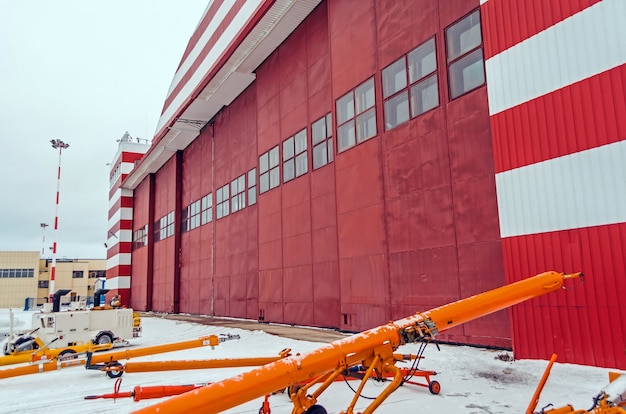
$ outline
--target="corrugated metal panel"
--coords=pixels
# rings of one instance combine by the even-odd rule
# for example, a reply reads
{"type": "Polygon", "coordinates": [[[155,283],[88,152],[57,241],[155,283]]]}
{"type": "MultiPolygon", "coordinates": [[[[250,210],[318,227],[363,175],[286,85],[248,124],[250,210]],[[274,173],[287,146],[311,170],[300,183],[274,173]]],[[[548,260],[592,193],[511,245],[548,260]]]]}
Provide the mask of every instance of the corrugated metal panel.
{"type": "Polygon", "coordinates": [[[557,269],[567,272],[582,271],[586,276],[583,283],[570,284],[567,290],[553,297],[547,297],[517,306],[514,310],[514,344],[517,358],[545,358],[553,351],[561,355],[559,347],[569,346],[568,356],[563,356],[564,361],[610,367],[626,367],[626,354],[622,351],[626,338],[626,318],[621,299],[626,262],[624,256],[624,242],[626,238],[626,223],[503,239],[507,278],[509,283],[548,269],[557,269]]]}
{"type": "Polygon", "coordinates": [[[528,38],[593,5],[602,0],[575,0],[552,2],[547,2],[543,0],[525,0],[524,2],[512,1],[495,1],[487,2],[481,9],[481,18],[483,25],[483,30],[492,33],[498,33],[498,36],[490,38],[485,48],[485,60],[528,38]]]}
{"type": "Polygon", "coordinates": [[[486,61],[486,68],[489,97],[490,114],[495,114],[540,96],[623,64],[626,60],[626,27],[620,17],[626,15],[626,3],[620,0],[604,0],[561,22],[521,42],[486,61]]]}
{"type": "Polygon", "coordinates": [[[501,235],[507,237],[616,223],[626,222],[626,210],[622,207],[626,204],[626,140],[504,172],[496,176],[501,235]]]}
{"type": "Polygon", "coordinates": [[[626,36],[619,16],[626,16],[626,3],[615,0],[564,2],[534,7],[536,1],[520,2],[490,0],[483,4],[483,29],[488,60],[486,65],[493,136],[498,202],[506,274],[508,283],[548,270],[571,272],[582,271],[588,275],[586,282],[562,292],[519,305],[513,309],[513,342],[517,358],[546,358],[554,351],[562,361],[603,366],[626,367],[623,345],[626,333],[626,316],[618,293],[625,278],[626,217],[621,208],[625,201],[626,98],[625,93],[626,36]]]}
{"type": "Polygon", "coordinates": [[[626,64],[591,77],[491,116],[496,173],[500,172],[622,140],[626,135],[626,117],[617,115],[626,113],[626,64]]]}

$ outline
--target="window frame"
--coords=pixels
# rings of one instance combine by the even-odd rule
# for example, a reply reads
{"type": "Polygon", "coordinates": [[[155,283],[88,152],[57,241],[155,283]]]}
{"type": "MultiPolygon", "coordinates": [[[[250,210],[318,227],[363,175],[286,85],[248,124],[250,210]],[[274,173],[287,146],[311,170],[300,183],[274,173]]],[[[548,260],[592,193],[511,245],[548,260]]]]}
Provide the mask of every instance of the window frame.
{"type": "Polygon", "coordinates": [[[485,85],[486,85],[486,79],[484,55],[484,39],[482,35],[482,27],[480,9],[475,9],[450,25],[445,30],[446,59],[448,80],[448,95],[450,100],[456,99],[485,85]],[[465,81],[462,77],[465,69],[471,68],[480,61],[481,64],[480,71],[473,75],[480,74],[480,82],[473,84],[468,88],[465,87],[465,81]],[[460,45],[458,50],[452,47],[462,44],[461,38],[464,33],[469,33],[469,38],[476,26],[480,42],[471,44],[467,49],[460,45]],[[467,20],[471,21],[468,30],[458,32],[455,30],[463,26],[467,20]],[[477,54],[481,55],[478,59],[472,60],[477,54]],[[467,61],[472,62],[464,66],[461,64],[467,61]],[[477,22],[472,25],[472,21],[477,22]]]}
{"type": "Polygon", "coordinates": [[[230,183],[226,183],[226,184],[220,187],[216,191],[216,220],[220,219],[229,215],[230,213],[229,209],[230,205],[230,183]]]}
{"type": "Polygon", "coordinates": [[[372,76],[336,100],[335,104],[337,123],[337,154],[349,149],[376,136],[378,132],[378,128],[376,118],[376,92],[375,77],[372,76]]]}
{"type": "Polygon", "coordinates": [[[231,191],[230,189],[231,197],[231,206],[230,210],[232,214],[243,209],[246,207],[246,200],[245,196],[246,190],[246,175],[245,173],[231,181],[231,191]]]}
{"type": "Polygon", "coordinates": [[[334,154],[333,137],[332,113],[330,112],[318,119],[311,124],[311,135],[312,157],[312,169],[315,170],[324,166],[332,162],[334,154]],[[321,163],[315,163],[321,157],[322,159],[321,163]],[[322,152],[316,151],[318,148],[323,150],[322,152]],[[315,132],[319,130],[319,134],[315,132]]]}
{"type": "Polygon", "coordinates": [[[280,184],[280,151],[279,149],[280,145],[277,145],[259,156],[259,194],[262,194],[275,188],[280,184]],[[265,187],[265,182],[267,183],[267,187],[265,187]]]}
{"type": "Polygon", "coordinates": [[[436,36],[433,36],[391,63],[381,71],[383,104],[383,116],[385,131],[390,130],[440,106],[440,99],[439,82],[437,70],[437,45],[436,36]],[[425,99],[419,99],[417,91],[431,91],[433,85],[436,92],[436,99],[427,106],[424,106],[425,99]]]}

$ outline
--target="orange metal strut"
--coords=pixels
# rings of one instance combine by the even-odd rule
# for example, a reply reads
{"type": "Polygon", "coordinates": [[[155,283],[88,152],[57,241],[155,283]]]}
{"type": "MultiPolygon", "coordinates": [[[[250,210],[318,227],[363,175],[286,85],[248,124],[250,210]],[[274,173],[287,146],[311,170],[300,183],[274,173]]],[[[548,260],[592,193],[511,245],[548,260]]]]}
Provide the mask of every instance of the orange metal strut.
{"type": "MultiPolygon", "coordinates": [[[[306,382],[325,373],[334,376],[351,366],[360,365],[365,361],[377,364],[386,371],[397,372],[388,355],[402,344],[427,340],[440,332],[544,294],[560,289],[566,279],[579,278],[581,273],[565,274],[554,272],[547,272],[536,276],[464,299],[375,328],[332,343],[304,355],[289,357],[207,386],[190,393],[177,396],[152,406],[141,409],[135,413],[217,413],[298,383],[306,382]]],[[[294,413],[301,413],[316,403],[315,399],[298,393],[291,396],[294,403],[294,413]]],[[[363,413],[371,413],[394,388],[387,387],[373,406],[368,407],[363,413]]]]}

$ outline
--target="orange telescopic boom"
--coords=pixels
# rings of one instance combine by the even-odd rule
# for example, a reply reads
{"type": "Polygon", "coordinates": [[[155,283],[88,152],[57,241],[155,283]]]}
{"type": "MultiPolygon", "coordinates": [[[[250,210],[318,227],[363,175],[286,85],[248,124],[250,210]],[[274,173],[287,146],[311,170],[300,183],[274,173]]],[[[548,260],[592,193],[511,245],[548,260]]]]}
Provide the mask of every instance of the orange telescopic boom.
{"type": "Polygon", "coordinates": [[[581,273],[569,274],[547,272],[536,276],[393,322],[332,343],[306,354],[288,357],[236,376],[169,399],[158,404],[138,410],[136,413],[217,413],[298,383],[307,384],[290,395],[294,405],[293,413],[326,413],[317,403],[317,398],[335,379],[349,368],[358,365],[365,367],[364,379],[345,413],[352,414],[360,391],[366,380],[375,376],[377,372],[391,374],[393,378],[376,399],[364,410],[363,414],[372,413],[402,382],[402,371],[394,365],[398,361],[393,352],[402,344],[430,341],[438,333],[456,326],[561,288],[565,280],[581,277],[581,273]],[[320,384],[313,393],[310,387],[316,384],[320,384]]]}

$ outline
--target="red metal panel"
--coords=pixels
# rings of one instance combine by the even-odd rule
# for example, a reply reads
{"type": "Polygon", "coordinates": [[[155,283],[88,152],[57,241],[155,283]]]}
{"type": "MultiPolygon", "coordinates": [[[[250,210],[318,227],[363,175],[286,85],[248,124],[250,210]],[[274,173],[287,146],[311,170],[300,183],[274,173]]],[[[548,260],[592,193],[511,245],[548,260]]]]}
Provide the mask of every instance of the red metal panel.
{"type": "Polygon", "coordinates": [[[459,284],[458,275],[457,254],[455,246],[448,246],[439,248],[415,250],[390,254],[389,259],[389,265],[392,313],[391,318],[396,319],[401,318],[419,311],[424,311],[459,299],[459,284]]]}
{"type": "MultiPolygon", "coordinates": [[[[327,2],[322,1],[319,5],[307,18],[303,23],[306,33],[306,58],[309,68],[315,63],[324,58],[327,62],[329,58],[328,21],[327,16],[327,2]]],[[[315,80],[319,81],[327,82],[331,79],[329,75],[315,80]]],[[[310,88],[312,87],[311,78],[309,78],[310,88]]]]}
{"type": "Polygon", "coordinates": [[[311,233],[305,233],[291,237],[284,237],[283,250],[283,266],[286,267],[309,264],[312,262],[311,253],[312,249],[311,244],[311,233]]]}
{"type": "Polygon", "coordinates": [[[364,143],[355,147],[344,153],[338,155],[336,161],[337,211],[340,214],[380,203],[382,199],[382,166],[380,152],[380,141],[375,137],[364,143]]]}
{"type": "Polygon", "coordinates": [[[230,316],[230,289],[231,277],[219,277],[216,275],[214,279],[214,311],[215,315],[220,316],[230,316]]]}
{"type": "Polygon", "coordinates": [[[332,74],[333,96],[339,97],[370,77],[376,71],[376,31],[373,2],[372,0],[345,0],[328,2],[329,14],[329,34],[332,66],[333,70],[332,74]]]}
{"type": "Polygon", "coordinates": [[[459,245],[478,241],[495,240],[499,240],[499,227],[497,203],[495,193],[495,177],[492,175],[483,175],[464,181],[458,181],[453,184],[454,212],[454,223],[457,242],[459,245]]]}
{"type": "Polygon", "coordinates": [[[496,172],[501,172],[580,151],[623,140],[626,134],[626,64],[586,79],[502,112],[491,117],[496,172]],[[602,93],[610,89],[612,93],[602,93]]]}
{"type": "Polygon", "coordinates": [[[507,275],[509,282],[548,269],[554,269],[567,272],[582,271],[587,275],[584,285],[578,285],[548,300],[538,300],[518,307],[514,313],[515,333],[525,330],[524,321],[531,320],[533,306],[541,306],[546,324],[550,323],[550,330],[560,329],[560,335],[553,335],[539,325],[539,332],[549,333],[546,338],[537,338],[537,343],[530,343],[529,339],[518,333],[514,337],[515,349],[522,358],[539,358],[565,343],[569,348],[564,351],[569,352],[567,360],[576,363],[623,368],[626,364],[626,356],[623,352],[624,330],[626,315],[620,304],[621,278],[626,267],[623,251],[626,232],[626,224],[593,227],[509,238],[503,240],[504,254],[507,264],[507,275]],[[610,335],[586,335],[590,332],[611,332],[610,335]],[[517,261],[526,264],[525,268],[514,264],[517,261]],[[568,315],[574,308],[576,313],[568,315]]]}
{"type": "MultiPolygon", "coordinates": [[[[306,303],[312,307],[313,303],[313,280],[312,267],[310,264],[304,265],[290,267],[286,264],[283,271],[283,293],[285,303],[306,303]]],[[[298,323],[294,321],[293,323],[298,323]]]]}
{"type": "Polygon", "coordinates": [[[439,18],[437,0],[420,1],[418,8],[411,2],[402,2],[391,0],[376,1],[376,10],[377,40],[379,44],[378,56],[379,68],[385,67],[409,51],[433,36],[439,29],[438,22],[439,18]]]}
{"type": "Polygon", "coordinates": [[[491,0],[481,5],[481,18],[485,43],[485,59],[487,59],[585,9],[601,0],[583,0],[560,2],[546,2],[542,0],[532,0],[521,2],[502,0],[491,0]]]}
{"type": "Polygon", "coordinates": [[[313,264],[313,273],[314,277],[313,290],[313,295],[314,303],[313,307],[314,315],[314,325],[318,326],[338,328],[340,325],[340,304],[339,277],[339,263],[335,260],[326,262],[313,264]]]}

